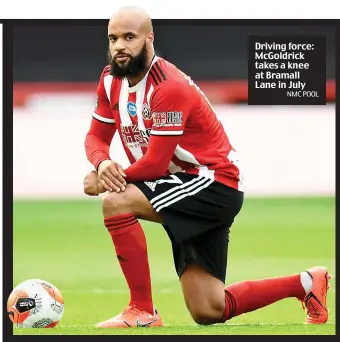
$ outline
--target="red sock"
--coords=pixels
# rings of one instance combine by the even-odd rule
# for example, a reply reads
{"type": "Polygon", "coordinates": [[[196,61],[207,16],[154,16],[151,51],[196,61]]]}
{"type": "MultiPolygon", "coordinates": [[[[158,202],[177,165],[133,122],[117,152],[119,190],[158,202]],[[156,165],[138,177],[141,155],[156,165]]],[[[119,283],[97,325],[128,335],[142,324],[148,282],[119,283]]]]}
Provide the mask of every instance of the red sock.
{"type": "Polygon", "coordinates": [[[303,300],[306,294],[300,280],[300,274],[289,276],[259,280],[238,282],[225,288],[225,294],[226,302],[225,311],[221,321],[224,322],[228,319],[261,308],[288,297],[295,297],[303,300]]]}
{"type": "Polygon", "coordinates": [[[152,298],[151,283],[150,273],[148,260],[146,239],[142,228],[135,216],[130,214],[123,214],[110,217],[104,219],[104,222],[111,236],[121,268],[123,272],[130,290],[130,301],[129,305],[135,305],[139,309],[154,314],[154,310],[152,298]]]}

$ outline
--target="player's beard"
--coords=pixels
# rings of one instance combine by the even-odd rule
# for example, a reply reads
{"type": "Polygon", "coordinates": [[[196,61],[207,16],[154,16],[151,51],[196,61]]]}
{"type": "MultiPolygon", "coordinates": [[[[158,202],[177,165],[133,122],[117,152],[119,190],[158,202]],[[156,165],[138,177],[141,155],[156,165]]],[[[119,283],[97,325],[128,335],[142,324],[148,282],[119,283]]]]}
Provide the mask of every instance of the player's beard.
{"type": "Polygon", "coordinates": [[[130,61],[125,65],[120,65],[114,61],[114,57],[113,59],[109,50],[108,52],[108,57],[111,68],[110,75],[117,77],[133,77],[143,72],[147,69],[147,47],[145,42],[139,54],[134,57],[130,57],[130,61]]]}

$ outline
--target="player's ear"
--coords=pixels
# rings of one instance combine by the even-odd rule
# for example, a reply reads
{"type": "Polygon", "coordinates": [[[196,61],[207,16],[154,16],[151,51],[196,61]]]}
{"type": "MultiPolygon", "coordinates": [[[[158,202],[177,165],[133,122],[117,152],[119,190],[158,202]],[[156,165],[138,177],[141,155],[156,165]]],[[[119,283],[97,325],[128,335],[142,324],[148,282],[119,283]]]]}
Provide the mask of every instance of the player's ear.
{"type": "Polygon", "coordinates": [[[149,32],[146,37],[146,39],[147,43],[148,43],[152,44],[154,41],[154,32],[149,32]]]}

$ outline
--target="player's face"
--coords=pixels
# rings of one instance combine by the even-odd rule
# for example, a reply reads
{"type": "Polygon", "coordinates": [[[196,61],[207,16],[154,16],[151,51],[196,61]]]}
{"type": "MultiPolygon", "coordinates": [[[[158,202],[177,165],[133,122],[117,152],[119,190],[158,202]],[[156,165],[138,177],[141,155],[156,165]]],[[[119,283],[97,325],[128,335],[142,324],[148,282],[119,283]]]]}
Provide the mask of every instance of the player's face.
{"type": "Polygon", "coordinates": [[[133,77],[146,70],[147,66],[147,48],[146,37],[143,33],[116,25],[111,25],[108,27],[109,49],[109,62],[111,66],[111,74],[115,76],[127,77],[129,76],[133,77]]]}
{"type": "Polygon", "coordinates": [[[132,55],[128,55],[125,51],[124,54],[119,52],[114,55],[113,56],[110,48],[109,50],[108,57],[111,68],[111,75],[118,77],[132,77],[137,75],[142,72],[144,72],[147,68],[147,46],[145,42],[138,54],[132,55]]]}

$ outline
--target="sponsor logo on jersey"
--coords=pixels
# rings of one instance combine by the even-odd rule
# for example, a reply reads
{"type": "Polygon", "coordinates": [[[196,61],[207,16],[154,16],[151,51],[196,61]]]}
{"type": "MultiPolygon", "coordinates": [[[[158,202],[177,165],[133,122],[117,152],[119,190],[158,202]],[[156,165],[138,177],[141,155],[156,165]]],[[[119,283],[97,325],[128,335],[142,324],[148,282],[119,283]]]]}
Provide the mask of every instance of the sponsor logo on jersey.
{"type": "Polygon", "coordinates": [[[152,118],[151,113],[151,112],[150,108],[148,104],[144,103],[142,109],[142,115],[145,120],[150,120],[152,118]]]}
{"type": "Polygon", "coordinates": [[[127,104],[127,109],[128,113],[132,116],[135,116],[137,113],[137,109],[136,104],[130,101],[127,104]]]}
{"type": "Polygon", "coordinates": [[[151,129],[147,129],[146,131],[140,130],[139,129],[138,125],[134,125],[124,126],[121,123],[120,129],[121,127],[122,140],[123,144],[128,147],[138,147],[136,146],[146,147],[148,146],[148,142],[150,137],[150,133],[151,129]]]}
{"type": "Polygon", "coordinates": [[[181,112],[176,111],[173,111],[169,112],[153,112],[152,115],[153,119],[153,123],[155,127],[174,127],[181,126],[183,121],[183,113],[181,112]]]}

